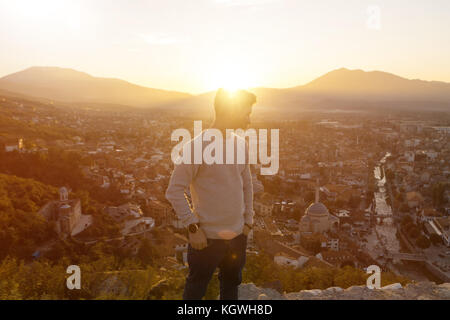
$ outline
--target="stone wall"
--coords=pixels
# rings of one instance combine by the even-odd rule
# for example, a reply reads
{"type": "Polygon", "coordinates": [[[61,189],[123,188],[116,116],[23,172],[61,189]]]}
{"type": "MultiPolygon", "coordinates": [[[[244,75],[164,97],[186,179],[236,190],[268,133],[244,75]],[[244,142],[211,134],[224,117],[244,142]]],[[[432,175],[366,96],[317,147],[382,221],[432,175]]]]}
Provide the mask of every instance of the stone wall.
{"type": "Polygon", "coordinates": [[[281,294],[275,290],[266,288],[259,288],[252,283],[246,284],[242,284],[239,288],[239,299],[242,300],[450,300],[450,283],[446,283],[438,285],[433,282],[420,282],[418,283],[411,283],[403,287],[398,283],[383,287],[380,289],[370,289],[365,286],[355,286],[345,289],[334,287],[323,290],[305,290],[298,292],[281,294]]]}

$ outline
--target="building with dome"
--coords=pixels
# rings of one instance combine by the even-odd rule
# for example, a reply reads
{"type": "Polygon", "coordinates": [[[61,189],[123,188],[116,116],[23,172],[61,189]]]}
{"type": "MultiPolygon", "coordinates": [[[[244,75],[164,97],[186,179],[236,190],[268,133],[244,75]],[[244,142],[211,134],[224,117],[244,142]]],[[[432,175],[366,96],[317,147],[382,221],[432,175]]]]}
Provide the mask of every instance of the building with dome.
{"type": "Polygon", "coordinates": [[[301,218],[299,228],[300,233],[308,234],[309,233],[324,233],[330,231],[336,231],[339,226],[339,218],[329,213],[328,209],[324,204],[319,201],[319,189],[317,185],[316,189],[316,193],[315,202],[310,205],[305,211],[305,215],[301,218]]]}

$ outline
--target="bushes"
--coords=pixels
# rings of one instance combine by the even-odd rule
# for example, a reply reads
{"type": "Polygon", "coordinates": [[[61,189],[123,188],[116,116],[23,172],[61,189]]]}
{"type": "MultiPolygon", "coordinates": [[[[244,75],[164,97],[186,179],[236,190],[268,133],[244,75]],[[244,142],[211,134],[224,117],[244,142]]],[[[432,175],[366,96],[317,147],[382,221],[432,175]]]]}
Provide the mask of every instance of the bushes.
{"type": "MultiPolygon", "coordinates": [[[[243,282],[253,282],[256,286],[261,286],[265,283],[280,280],[284,291],[289,292],[296,292],[301,290],[318,289],[324,289],[335,286],[346,288],[356,285],[365,285],[368,275],[363,271],[350,266],[346,266],[342,268],[314,267],[309,267],[301,269],[295,269],[291,267],[285,267],[276,265],[268,255],[262,254],[257,256],[248,256],[246,265],[243,275],[243,282]]],[[[381,277],[383,285],[399,282],[405,284],[408,280],[405,278],[399,277],[391,273],[383,273],[381,277]]]]}
{"type": "Polygon", "coordinates": [[[363,272],[362,270],[356,269],[352,267],[347,266],[337,271],[334,282],[334,285],[343,288],[347,288],[354,285],[362,285],[366,284],[366,280],[369,275],[363,272]]]}
{"type": "Polygon", "coordinates": [[[418,238],[421,234],[421,232],[418,226],[414,223],[412,218],[409,216],[405,216],[402,220],[401,225],[402,229],[408,234],[408,236],[414,239],[418,238]]]}
{"type": "MultiPolygon", "coordinates": [[[[79,153],[66,151],[56,148],[50,148],[47,155],[32,153],[22,153],[12,152],[3,154],[0,158],[0,172],[5,172],[26,178],[30,178],[55,187],[65,186],[69,186],[78,193],[83,192],[89,194],[91,198],[103,203],[110,202],[113,204],[118,204],[124,199],[118,190],[111,188],[106,190],[97,186],[84,176],[81,167],[90,163],[89,158],[83,156],[79,153]]],[[[35,190],[29,189],[26,193],[33,194],[35,190]]]]}
{"type": "Polygon", "coordinates": [[[408,229],[408,233],[409,237],[413,238],[414,239],[418,238],[419,237],[421,233],[419,228],[418,227],[414,225],[415,226],[413,226],[408,229]]]}
{"type": "Polygon", "coordinates": [[[417,239],[416,244],[417,246],[422,249],[425,249],[429,247],[431,243],[429,239],[422,235],[417,239]]]}
{"type": "Polygon", "coordinates": [[[321,250],[321,241],[319,237],[313,237],[301,237],[301,243],[304,248],[315,255],[318,254],[321,250]]]}
{"type": "Polygon", "coordinates": [[[24,258],[29,257],[37,245],[42,242],[49,239],[53,234],[52,230],[44,218],[37,213],[40,207],[48,201],[57,197],[57,192],[56,188],[40,183],[31,179],[25,179],[14,176],[0,174],[0,260],[8,255],[12,255],[24,258]]]}
{"type": "Polygon", "coordinates": [[[434,245],[442,244],[442,238],[436,234],[434,232],[432,235],[431,233],[430,240],[432,244],[433,242],[433,246],[434,245]]]}
{"type": "Polygon", "coordinates": [[[401,223],[403,225],[401,226],[406,226],[406,225],[414,223],[413,222],[413,220],[411,216],[407,215],[408,216],[404,216],[401,223]]]}
{"type": "Polygon", "coordinates": [[[407,203],[403,202],[400,207],[400,211],[403,212],[409,212],[410,210],[410,208],[407,203]]]}
{"type": "MultiPolygon", "coordinates": [[[[110,253],[104,244],[98,244],[90,250],[89,255],[82,255],[77,258],[65,256],[55,263],[45,260],[39,260],[29,264],[25,264],[17,259],[6,258],[0,264],[0,299],[181,299],[187,273],[186,269],[180,270],[160,268],[156,265],[145,265],[138,260],[129,258],[121,259],[110,253]],[[66,280],[68,276],[65,269],[72,264],[79,265],[82,273],[81,290],[67,290],[66,285],[66,280]]],[[[310,289],[324,289],[334,286],[345,288],[355,285],[365,285],[369,275],[358,269],[349,266],[342,268],[310,267],[303,269],[296,269],[278,266],[266,254],[259,256],[248,256],[248,261],[243,273],[243,283],[253,282],[258,286],[262,286],[266,283],[279,280],[285,292],[294,292],[310,289]]],[[[216,299],[219,293],[219,282],[215,273],[211,281],[206,294],[206,299],[216,299]]],[[[383,273],[381,277],[382,286],[400,281],[404,286],[409,280],[390,273],[383,273]]]]}
{"type": "Polygon", "coordinates": [[[61,266],[52,266],[47,263],[35,262],[31,264],[27,265],[14,259],[6,258],[0,264],[0,299],[56,299],[62,296],[65,290],[65,269],[61,266]]]}
{"type": "MultiPolygon", "coordinates": [[[[94,261],[87,256],[78,261],[64,257],[55,264],[47,260],[40,260],[27,264],[14,258],[5,258],[0,263],[0,300],[9,299],[133,299],[137,300],[150,298],[167,299],[181,299],[186,275],[186,270],[166,270],[151,266],[144,267],[140,262],[134,259],[126,259],[122,261],[113,256],[100,253],[94,261]],[[69,290],[66,286],[66,279],[70,276],[66,272],[67,267],[73,264],[80,265],[81,275],[81,290],[69,290]],[[167,285],[158,297],[148,297],[151,288],[162,279],[167,279],[167,285]]],[[[102,250],[99,246],[95,251],[102,250]]]]}

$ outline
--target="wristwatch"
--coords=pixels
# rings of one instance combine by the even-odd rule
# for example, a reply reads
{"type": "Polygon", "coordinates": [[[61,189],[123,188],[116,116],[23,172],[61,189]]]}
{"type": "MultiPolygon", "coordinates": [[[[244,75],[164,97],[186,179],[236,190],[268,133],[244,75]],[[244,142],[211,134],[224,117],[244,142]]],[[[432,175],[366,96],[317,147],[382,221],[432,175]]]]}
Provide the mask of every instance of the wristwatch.
{"type": "Polygon", "coordinates": [[[188,225],[188,229],[189,233],[193,233],[193,234],[197,232],[199,228],[199,225],[197,223],[193,223],[188,225]]]}

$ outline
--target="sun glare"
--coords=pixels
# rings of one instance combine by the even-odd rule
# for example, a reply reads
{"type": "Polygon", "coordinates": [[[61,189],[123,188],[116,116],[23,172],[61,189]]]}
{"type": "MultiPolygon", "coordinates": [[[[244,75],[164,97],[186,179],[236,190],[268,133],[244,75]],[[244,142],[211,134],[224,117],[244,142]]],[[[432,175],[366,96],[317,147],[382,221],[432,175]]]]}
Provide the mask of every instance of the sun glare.
{"type": "Polygon", "coordinates": [[[247,89],[255,85],[254,81],[251,76],[251,73],[244,67],[240,65],[228,64],[230,65],[223,65],[219,68],[216,68],[211,71],[211,74],[207,76],[208,87],[213,90],[220,88],[222,88],[232,93],[240,89],[247,89]]]}
{"type": "Polygon", "coordinates": [[[24,22],[24,23],[32,21],[38,22],[43,26],[51,26],[57,22],[67,26],[73,29],[78,29],[80,22],[80,4],[74,1],[42,0],[37,1],[25,0],[17,0],[15,1],[8,1],[5,5],[14,15],[15,18],[24,22]]]}

